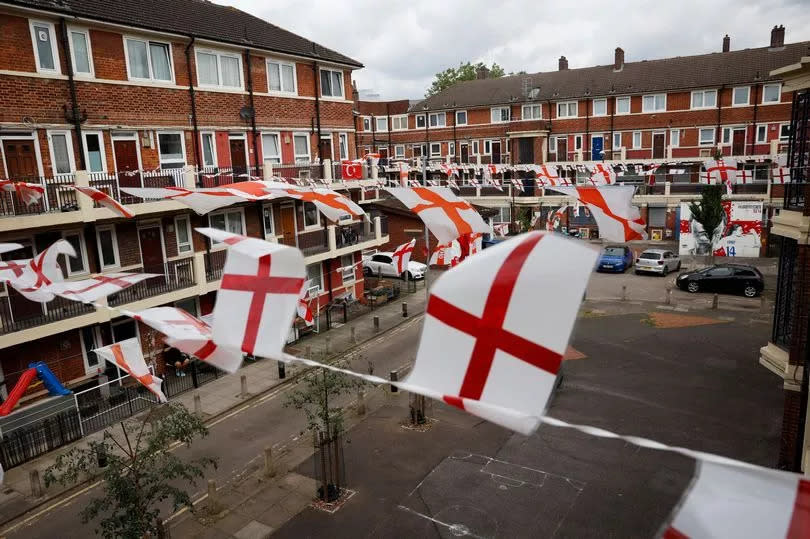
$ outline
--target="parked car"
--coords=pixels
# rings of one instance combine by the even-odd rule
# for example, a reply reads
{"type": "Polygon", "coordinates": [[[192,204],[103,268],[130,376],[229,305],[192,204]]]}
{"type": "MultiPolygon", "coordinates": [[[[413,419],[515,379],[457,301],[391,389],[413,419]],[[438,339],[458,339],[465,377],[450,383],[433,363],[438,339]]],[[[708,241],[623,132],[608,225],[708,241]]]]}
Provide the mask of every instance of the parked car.
{"type": "Polygon", "coordinates": [[[597,271],[614,272],[623,272],[632,266],[633,262],[633,254],[631,250],[628,246],[607,246],[602,253],[597,267],[597,271]]]}
{"type": "Polygon", "coordinates": [[[676,285],[681,289],[691,293],[706,292],[736,294],[742,294],[748,297],[754,297],[761,293],[764,288],[764,279],[760,271],[752,266],[737,264],[720,264],[694,271],[682,273],[676,280],[676,285]]]}
{"type": "Polygon", "coordinates": [[[396,266],[393,259],[393,253],[389,252],[378,252],[371,255],[363,256],[362,264],[365,275],[369,276],[373,275],[375,276],[380,275],[388,277],[398,277],[405,278],[407,272],[409,280],[418,280],[423,278],[427,267],[425,264],[414,261],[409,261],[407,268],[402,274],[398,273],[396,266]]]}
{"type": "Polygon", "coordinates": [[[676,271],[680,270],[681,262],[678,256],[670,250],[656,249],[647,249],[641,253],[635,263],[635,273],[639,274],[643,272],[657,273],[663,276],[667,275],[671,271],[676,271]]]}

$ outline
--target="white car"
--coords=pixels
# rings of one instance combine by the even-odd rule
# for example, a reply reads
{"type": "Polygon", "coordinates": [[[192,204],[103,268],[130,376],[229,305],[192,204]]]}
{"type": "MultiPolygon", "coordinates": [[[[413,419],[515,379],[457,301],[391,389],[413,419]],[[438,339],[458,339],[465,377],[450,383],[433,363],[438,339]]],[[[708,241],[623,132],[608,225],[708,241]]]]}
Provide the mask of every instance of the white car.
{"type": "Polygon", "coordinates": [[[657,273],[663,276],[667,275],[671,271],[676,271],[680,270],[681,262],[678,256],[670,250],[656,249],[647,249],[641,253],[635,262],[635,273],[639,274],[643,272],[657,273]]]}
{"type": "Polygon", "coordinates": [[[371,255],[363,256],[362,264],[365,276],[376,276],[380,275],[388,277],[400,277],[404,278],[407,272],[409,280],[418,280],[423,278],[427,267],[425,264],[413,261],[409,261],[407,268],[402,274],[398,273],[393,257],[391,252],[378,252],[371,255]]]}

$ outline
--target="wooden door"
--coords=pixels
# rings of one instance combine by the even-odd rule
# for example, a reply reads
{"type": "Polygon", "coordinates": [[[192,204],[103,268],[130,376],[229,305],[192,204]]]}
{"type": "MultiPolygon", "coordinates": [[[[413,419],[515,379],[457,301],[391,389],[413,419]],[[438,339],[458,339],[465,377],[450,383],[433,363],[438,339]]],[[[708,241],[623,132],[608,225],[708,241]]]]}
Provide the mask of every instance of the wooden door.
{"type": "Polygon", "coordinates": [[[460,153],[461,163],[468,163],[469,161],[469,145],[465,143],[461,143],[463,144],[460,144],[460,153]]]}
{"type": "Polygon", "coordinates": [[[653,133],[653,149],[652,158],[657,159],[661,159],[665,158],[665,141],[666,137],[664,133],[653,133]]]}
{"type": "Polygon", "coordinates": [[[137,150],[137,141],[133,140],[113,140],[113,149],[114,153],[119,185],[126,187],[142,187],[140,173],[136,173],[139,169],[137,150]]]}
{"type": "Polygon", "coordinates": [[[141,256],[144,272],[163,273],[163,250],[161,238],[161,228],[158,226],[151,226],[147,228],[139,228],[138,233],[140,242],[141,256]]]}
{"type": "Polygon", "coordinates": [[[15,179],[32,179],[38,177],[38,170],[35,149],[33,140],[6,140],[2,142],[6,160],[7,172],[8,178],[15,179]]]}
{"type": "Polygon", "coordinates": [[[732,155],[738,156],[745,154],[745,129],[733,130],[732,147],[732,155]]]}
{"type": "Polygon", "coordinates": [[[518,162],[521,164],[530,164],[534,163],[534,149],[533,138],[526,137],[518,139],[518,162]]]}
{"type": "Polygon", "coordinates": [[[296,240],[295,223],[295,214],[293,206],[282,206],[280,211],[281,223],[281,230],[282,236],[281,243],[293,247],[297,246],[296,240]]]}
{"type": "MultiPolygon", "coordinates": [[[[40,317],[43,313],[43,308],[41,303],[28,300],[8,284],[5,284],[8,294],[8,300],[11,307],[11,314],[13,321],[18,323],[27,320],[31,320],[40,317]]],[[[5,253],[0,258],[0,260],[7,261],[19,261],[33,258],[34,254],[32,246],[26,245],[20,249],[5,253]]]]}
{"type": "Polygon", "coordinates": [[[499,141],[492,141],[491,145],[492,164],[497,164],[501,163],[501,145],[499,141]]]}
{"type": "Polygon", "coordinates": [[[333,160],[331,140],[330,138],[320,138],[320,156],[322,161],[328,159],[333,160]]]}
{"type": "Polygon", "coordinates": [[[568,159],[567,142],[567,138],[557,138],[557,150],[556,161],[567,161],[568,159]]]}
{"type": "Polygon", "coordinates": [[[234,176],[235,175],[247,173],[247,163],[245,149],[245,140],[241,139],[230,139],[229,141],[230,153],[230,157],[234,176]]]}

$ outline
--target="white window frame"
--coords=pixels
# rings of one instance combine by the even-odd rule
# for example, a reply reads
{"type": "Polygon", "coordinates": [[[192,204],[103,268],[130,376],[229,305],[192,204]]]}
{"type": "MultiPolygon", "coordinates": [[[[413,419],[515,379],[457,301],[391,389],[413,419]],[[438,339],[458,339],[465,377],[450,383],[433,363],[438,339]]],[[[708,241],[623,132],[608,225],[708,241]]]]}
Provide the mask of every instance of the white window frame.
{"type": "Polygon", "coordinates": [[[394,154],[395,158],[405,158],[405,146],[400,144],[401,145],[395,145],[394,148],[394,154]]]}
{"type": "Polygon", "coordinates": [[[61,65],[59,53],[59,47],[56,38],[55,24],[51,22],[42,20],[29,19],[29,27],[32,40],[33,51],[37,73],[61,74],[61,65]],[[49,35],[51,46],[51,51],[54,62],[54,69],[40,67],[40,62],[37,45],[37,36],[34,27],[35,25],[48,27],[49,35]]]}
{"type": "Polygon", "coordinates": [[[483,155],[491,155],[491,145],[492,141],[488,139],[486,139],[485,141],[484,139],[483,151],[483,155]]]}
{"type": "Polygon", "coordinates": [[[507,123],[511,121],[511,107],[505,106],[499,107],[493,107],[490,109],[491,113],[490,118],[490,123],[496,124],[497,123],[507,123]],[[503,118],[503,110],[507,110],[507,118],[505,121],[503,118]],[[497,110],[497,120],[495,119],[496,115],[497,110]]]}
{"type": "Polygon", "coordinates": [[[597,117],[607,116],[607,98],[599,98],[593,100],[592,107],[592,116],[597,117]],[[603,113],[597,113],[596,108],[597,103],[601,103],[604,107],[603,113]]]}
{"type": "Polygon", "coordinates": [[[72,131],[56,129],[57,130],[48,130],[47,135],[51,168],[53,176],[60,176],[69,174],[73,174],[76,170],[75,158],[72,140],[72,131]],[[52,139],[52,135],[64,135],[66,142],[66,148],[68,155],[70,171],[61,173],[56,173],[55,162],[55,157],[52,139]]]}
{"type": "Polygon", "coordinates": [[[790,124],[791,123],[780,123],[779,128],[779,136],[778,140],[781,142],[785,142],[789,140],[789,132],[787,137],[783,137],[782,134],[782,129],[786,126],[789,130],[790,124]]]}
{"type": "MultiPolygon", "coordinates": [[[[665,112],[667,109],[667,93],[656,93],[654,94],[647,94],[642,96],[642,113],[665,112]],[[663,108],[655,108],[656,97],[663,96],[663,108]],[[649,108],[645,106],[645,102],[647,98],[653,98],[653,108],[649,108]]],[[[691,100],[690,103],[691,106],[691,100]]]]}
{"type": "Polygon", "coordinates": [[[202,84],[199,79],[199,72],[197,72],[197,77],[198,87],[203,88],[240,90],[244,90],[244,71],[241,54],[228,51],[206,48],[199,48],[195,47],[195,68],[198,63],[198,57],[200,53],[216,56],[218,84],[209,84],[211,83],[202,84]],[[239,84],[235,86],[227,85],[223,84],[222,67],[221,57],[235,58],[238,63],[239,84]]]}
{"type": "Polygon", "coordinates": [[[448,155],[454,157],[455,155],[455,142],[451,141],[452,142],[448,142],[448,155]]]}
{"type": "Polygon", "coordinates": [[[316,262],[312,264],[306,264],[305,271],[306,279],[310,280],[308,269],[309,266],[318,266],[318,278],[317,282],[313,281],[313,286],[317,283],[318,290],[318,294],[324,292],[323,279],[323,269],[322,262],[316,262]]]}
{"type": "Polygon", "coordinates": [[[421,129],[425,128],[427,120],[426,115],[422,114],[415,116],[415,126],[417,129],[421,129]],[[421,124],[423,125],[420,125],[420,119],[421,120],[421,124]]]}
{"type": "Polygon", "coordinates": [[[670,129],[670,147],[675,148],[680,147],[680,129],[670,129]]]}
{"type": "Polygon", "coordinates": [[[527,104],[521,106],[521,120],[538,120],[542,119],[542,106],[539,104],[527,104]],[[527,116],[526,112],[527,108],[530,112],[537,108],[538,116],[536,117],[531,113],[527,116]]]}
{"type": "Polygon", "coordinates": [[[339,69],[319,68],[319,75],[318,84],[321,93],[321,97],[325,99],[331,99],[335,100],[340,99],[345,99],[345,81],[344,79],[345,75],[343,71],[339,69]],[[340,95],[331,95],[324,94],[323,89],[321,83],[321,73],[325,71],[330,72],[330,86],[332,83],[332,78],[331,73],[335,72],[340,73],[341,80],[340,89],[340,95]]]}
{"type": "Polygon", "coordinates": [[[348,159],[349,155],[348,134],[346,133],[338,133],[339,151],[339,157],[341,160],[348,159]]]}
{"type": "Polygon", "coordinates": [[[82,130],[82,136],[83,140],[82,149],[84,154],[85,168],[87,168],[90,160],[89,156],[87,138],[90,135],[94,135],[98,136],[100,146],[102,170],[100,172],[106,173],[108,170],[107,166],[106,151],[103,132],[99,130],[82,130]]]}
{"type": "Polygon", "coordinates": [[[412,147],[412,152],[414,157],[421,157],[425,156],[425,151],[424,144],[414,144],[410,147],[412,147]],[[417,156],[417,149],[419,153],[417,156]]]}
{"type": "Polygon", "coordinates": [[[309,163],[311,162],[311,144],[310,137],[308,133],[293,133],[292,139],[293,147],[294,163],[304,162],[309,163]],[[306,141],[307,145],[307,149],[306,160],[302,159],[305,155],[296,153],[295,144],[295,137],[304,137],[306,141]]]}
{"type": "Polygon", "coordinates": [[[86,243],[82,229],[71,229],[69,230],[64,230],[60,233],[63,240],[68,236],[74,235],[78,236],[81,250],[81,258],[83,266],[83,269],[75,272],[71,271],[67,255],[65,255],[65,268],[69,277],[71,277],[90,274],[89,267],[87,249],[86,243]]]}
{"type": "Polygon", "coordinates": [[[189,214],[181,214],[174,217],[175,233],[175,237],[177,250],[177,254],[180,255],[194,252],[194,247],[193,243],[192,232],[189,214]],[[189,249],[184,251],[180,248],[187,244],[181,243],[178,232],[181,226],[180,221],[185,221],[185,227],[187,231],[189,249]]]}
{"type": "Polygon", "coordinates": [[[281,138],[279,132],[274,132],[264,131],[260,133],[262,148],[262,160],[265,161],[270,160],[274,164],[282,164],[282,159],[281,138]],[[267,150],[264,139],[265,136],[271,136],[275,137],[276,141],[276,146],[278,150],[278,155],[270,155],[267,150]]]}
{"type": "Polygon", "coordinates": [[[690,99],[690,110],[696,110],[713,109],[717,107],[718,93],[716,89],[706,89],[702,90],[696,90],[691,92],[690,99]],[[706,94],[714,96],[714,104],[710,105],[706,105],[706,94]],[[701,104],[696,106],[694,102],[699,95],[701,99],[701,104]]]}
{"type": "Polygon", "coordinates": [[[396,115],[391,117],[391,131],[403,131],[408,129],[408,115],[396,115]]]}
{"type": "Polygon", "coordinates": [[[341,267],[347,267],[343,265],[343,257],[351,257],[350,269],[342,271],[341,274],[342,281],[344,285],[348,283],[355,283],[357,279],[356,273],[356,269],[354,257],[354,253],[350,253],[341,255],[340,260],[341,267]],[[347,274],[349,276],[347,279],[347,274]]]}
{"type": "Polygon", "coordinates": [[[273,58],[266,58],[267,84],[268,93],[275,95],[297,95],[298,93],[296,64],[293,62],[285,61],[273,58]],[[283,88],[283,75],[282,66],[288,66],[292,68],[293,78],[293,91],[285,91],[283,88]],[[269,68],[270,64],[278,64],[279,74],[280,90],[274,90],[270,88],[270,70],[269,68]]]}
{"type": "Polygon", "coordinates": [[[631,113],[631,107],[632,101],[630,96],[623,96],[621,97],[616,97],[614,105],[616,110],[615,111],[615,115],[627,115],[631,113]],[[619,102],[623,102],[626,100],[627,106],[627,112],[620,111],[619,102]]]}
{"type": "Polygon", "coordinates": [[[612,144],[612,148],[613,150],[620,149],[622,146],[622,133],[620,132],[615,132],[613,133],[612,144]],[[618,139],[618,145],[616,142],[618,139]]]}
{"type": "Polygon", "coordinates": [[[556,153],[557,149],[557,138],[555,137],[552,137],[548,138],[548,152],[552,152],[556,153]]]}
{"type": "Polygon", "coordinates": [[[632,149],[641,149],[643,146],[643,136],[641,131],[634,131],[632,134],[632,149]],[[638,143],[637,141],[638,138],[638,143]]]}
{"type": "Polygon", "coordinates": [[[701,128],[698,128],[698,145],[704,147],[709,146],[709,147],[714,145],[716,140],[716,133],[714,127],[705,127],[701,128]],[[711,141],[702,141],[702,135],[704,131],[711,132],[711,141]]]}
{"type": "Polygon", "coordinates": [[[203,167],[217,167],[218,163],[216,147],[216,133],[212,131],[200,131],[200,149],[201,155],[200,157],[203,162],[203,167]],[[204,137],[211,136],[211,144],[212,156],[213,164],[205,164],[204,137]]]}
{"type": "MultiPolygon", "coordinates": [[[[225,208],[216,210],[208,213],[209,220],[208,221],[208,227],[214,228],[211,222],[211,217],[219,215],[224,215],[224,222],[227,230],[228,219],[227,214],[232,213],[239,213],[241,221],[242,235],[246,235],[246,225],[244,211],[244,207],[227,207],[225,208]]],[[[211,239],[211,248],[212,250],[225,248],[227,245],[221,242],[211,239]]]]}
{"type": "Polygon", "coordinates": [[[446,112],[435,112],[433,113],[429,113],[428,118],[428,122],[429,128],[437,129],[446,127],[446,112]],[[439,123],[440,118],[443,122],[439,123]],[[434,119],[436,123],[433,123],[434,119]]]}
{"type": "Polygon", "coordinates": [[[276,233],[275,232],[274,211],[272,202],[268,202],[262,205],[262,224],[264,235],[265,241],[275,237],[276,233]],[[271,227],[269,231],[267,230],[265,217],[269,209],[269,212],[271,227]]]}
{"type": "Polygon", "coordinates": [[[185,145],[185,133],[182,131],[157,131],[156,133],[155,142],[158,155],[160,168],[162,169],[164,162],[168,164],[174,164],[181,163],[184,167],[187,163],[187,155],[185,145]],[[160,135],[179,135],[180,137],[182,152],[183,154],[182,161],[173,159],[164,161],[160,151],[160,135]]]}
{"type": "Polygon", "coordinates": [[[726,145],[730,145],[732,140],[732,127],[722,127],[721,138],[721,144],[726,145]]]}
{"type": "Polygon", "coordinates": [[[781,83],[774,83],[768,84],[763,85],[761,101],[761,104],[765,105],[768,104],[777,104],[781,102],[781,83]],[[765,101],[766,87],[777,87],[778,91],[778,95],[776,101],[765,101]]]}
{"type": "Polygon", "coordinates": [[[473,140],[472,143],[472,155],[480,155],[480,145],[478,140],[473,140]]]}
{"type": "Polygon", "coordinates": [[[441,157],[441,143],[437,142],[431,142],[430,145],[429,149],[430,153],[430,157],[441,157]],[[438,151],[434,153],[434,147],[438,145],[438,151]]]}
{"type": "Polygon", "coordinates": [[[371,132],[372,130],[372,120],[370,116],[362,116],[362,120],[363,130],[365,132],[371,132]]]}
{"type": "Polygon", "coordinates": [[[120,257],[117,239],[117,234],[115,225],[109,224],[107,225],[98,225],[95,227],[95,231],[98,254],[99,263],[102,271],[109,269],[120,267],[120,257]],[[110,231],[113,250],[114,262],[113,264],[105,264],[102,255],[102,245],[100,239],[100,231],[110,231]]]}
{"type": "Polygon", "coordinates": [[[557,102],[556,104],[557,118],[578,118],[578,101],[565,101],[563,102],[557,102]],[[570,113],[572,104],[574,109],[574,114],[570,113]],[[561,114],[561,110],[565,110],[565,114],[561,114]]]}
{"type": "Polygon", "coordinates": [[[468,114],[467,110],[457,110],[455,113],[455,121],[457,126],[468,125],[468,114]],[[464,114],[464,122],[459,122],[459,116],[460,112],[464,114]]]}
{"type": "Polygon", "coordinates": [[[146,81],[161,84],[175,84],[175,75],[173,61],[172,45],[169,41],[154,40],[128,35],[123,35],[124,49],[124,56],[128,80],[139,81],[146,81]],[[146,44],[147,56],[147,65],[149,73],[149,78],[134,77],[131,74],[129,62],[128,43],[129,40],[142,42],[146,44]],[[154,43],[164,45],[168,47],[168,56],[170,76],[170,80],[158,79],[154,78],[151,50],[149,44],[154,43]]]}
{"type": "Polygon", "coordinates": [[[768,124],[760,124],[756,126],[755,133],[755,137],[756,144],[767,144],[768,124]],[[763,135],[760,139],[759,133],[761,128],[763,135]]]}
{"type": "Polygon", "coordinates": [[[749,86],[739,86],[732,89],[732,107],[742,107],[750,105],[750,101],[751,87],[749,86]],[[736,103],[735,101],[736,95],[738,90],[745,90],[745,102],[741,103],[736,103]]]}
{"type": "Polygon", "coordinates": [[[578,151],[583,149],[583,136],[581,135],[575,135],[574,138],[574,151],[578,151]]]}
{"type": "Polygon", "coordinates": [[[302,201],[300,205],[301,210],[302,214],[302,222],[304,226],[304,231],[318,230],[323,228],[322,223],[321,212],[313,202],[302,201]],[[306,219],[306,205],[307,203],[315,205],[316,215],[316,224],[307,224],[306,219]]]}
{"type": "Polygon", "coordinates": [[[71,57],[71,64],[74,76],[78,78],[95,78],[94,65],[89,30],[85,28],[83,28],[68,26],[68,40],[71,57]],[[84,34],[87,45],[88,62],[89,72],[76,72],[76,58],[73,44],[72,33],[84,34]]]}
{"type": "Polygon", "coordinates": [[[377,116],[374,118],[375,124],[375,132],[388,132],[388,116],[377,116]],[[383,127],[379,127],[382,121],[383,127]]]}

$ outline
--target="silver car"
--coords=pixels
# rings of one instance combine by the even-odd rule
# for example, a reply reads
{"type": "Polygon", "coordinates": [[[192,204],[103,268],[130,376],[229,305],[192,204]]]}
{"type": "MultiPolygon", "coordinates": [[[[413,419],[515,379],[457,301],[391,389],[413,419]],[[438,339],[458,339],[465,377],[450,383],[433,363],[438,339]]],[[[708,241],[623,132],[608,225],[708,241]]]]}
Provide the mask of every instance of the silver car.
{"type": "Polygon", "coordinates": [[[635,269],[635,274],[645,273],[646,272],[659,274],[663,276],[667,275],[671,271],[678,271],[681,266],[681,262],[677,254],[669,250],[657,249],[647,249],[641,253],[636,260],[635,269]]]}

